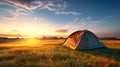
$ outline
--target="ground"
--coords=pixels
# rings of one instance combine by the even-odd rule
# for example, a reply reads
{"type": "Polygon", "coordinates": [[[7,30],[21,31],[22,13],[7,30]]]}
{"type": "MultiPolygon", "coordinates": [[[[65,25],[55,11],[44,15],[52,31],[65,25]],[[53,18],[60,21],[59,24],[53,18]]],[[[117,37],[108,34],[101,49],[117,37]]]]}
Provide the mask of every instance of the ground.
{"type": "Polygon", "coordinates": [[[120,40],[101,40],[101,42],[105,44],[108,47],[105,49],[87,50],[73,50],[63,47],[62,44],[64,43],[64,39],[62,40],[47,40],[29,39],[20,39],[22,40],[18,40],[10,42],[9,41],[5,42],[1,42],[0,45],[0,67],[120,67],[120,40]]]}

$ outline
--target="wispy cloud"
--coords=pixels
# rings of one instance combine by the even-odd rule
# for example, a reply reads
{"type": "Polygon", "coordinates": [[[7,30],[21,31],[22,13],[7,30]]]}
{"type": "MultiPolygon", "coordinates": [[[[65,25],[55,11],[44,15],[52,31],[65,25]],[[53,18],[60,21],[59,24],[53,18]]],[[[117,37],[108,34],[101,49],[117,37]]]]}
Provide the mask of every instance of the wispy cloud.
{"type": "Polygon", "coordinates": [[[0,36],[5,37],[20,37],[25,35],[15,34],[0,34],[0,36]]]}
{"type": "Polygon", "coordinates": [[[80,12],[68,11],[56,11],[55,14],[59,14],[58,15],[60,14],[69,15],[80,15],[80,12]]]}
{"type": "Polygon", "coordinates": [[[58,29],[60,30],[56,30],[55,32],[60,33],[67,33],[69,31],[66,29],[58,29]]]}
{"type": "Polygon", "coordinates": [[[76,18],[72,21],[74,22],[71,22],[71,23],[64,26],[65,29],[69,29],[69,31],[81,30],[86,29],[92,29],[98,24],[99,24],[100,21],[94,20],[89,16],[87,17],[80,18],[76,18]]]}
{"type": "MultiPolygon", "coordinates": [[[[9,2],[9,0],[1,0],[0,3],[0,5],[3,5],[13,7],[15,9],[12,9],[0,8],[1,9],[4,11],[6,11],[12,15],[10,16],[14,16],[14,19],[21,15],[23,16],[31,14],[30,13],[30,11],[20,7],[18,7],[15,5],[9,2]]],[[[10,17],[4,16],[4,18],[11,19],[13,19],[13,17],[10,17]]]]}
{"type": "Polygon", "coordinates": [[[5,5],[6,5],[8,4],[2,1],[0,1],[0,4],[5,5]]]}
{"type": "Polygon", "coordinates": [[[11,7],[18,8],[18,7],[13,4],[10,3],[6,0],[0,0],[0,5],[11,6],[11,7]]]}
{"type": "Polygon", "coordinates": [[[21,8],[19,8],[15,10],[17,11],[14,12],[14,15],[18,15],[16,16],[23,15],[28,15],[29,13],[30,12],[21,8]]]}
{"type": "Polygon", "coordinates": [[[8,2],[15,5],[23,8],[29,10],[42,9],[46,9],[52,11],[59,10],[63,10],[67,7],[67,3],[65,1],[59,0],[7,0],[8,2]]]}
{"type": "Polygon", "coordinates": [[[91,20],[91,17],[89,16],[85,18],[87,19],[85,20],[91,20]]]}
{"type": "Polygon", "coordinates": [[[4,16],[5,19],[14,20],[18,19],[17,18],[13,16],[4,16]]]}
{"type": "Polygon", "coordinates": [[[22,16],[20,15],[25,16],[30,14],[30,12],[24,9],[20,8],[16,8],[16,10],[4,9],[2,9],[8,12],[14,16],[15,17],[22,16]]]}
{"type": "MultiPolygon", "coordinates": [[[[80,15],[80,12],[70,11],[65,11],[66,8],[68,8],[68,3],[66,1],[60,0],[4,0],[6,1],[1,1],[0,4],[11,6],[16,8],[16,9],[20,8],[21,9],[27,10],[31,12],[34,12],[32,11],[37,9],[38,10],[44,10],[42,9],[55,12],[55,14],[59,14],[57,15],[61,14],[68,15],[80,15]]],[[[19,13],[24,15],[26,13],[19,13]]]]}
{"type": "Polygon", "coordinates": [[[75,21],[74,19],[73,24],[75,24],[79,22],[81,20],[79,18],[75,18],[75,21]]]}

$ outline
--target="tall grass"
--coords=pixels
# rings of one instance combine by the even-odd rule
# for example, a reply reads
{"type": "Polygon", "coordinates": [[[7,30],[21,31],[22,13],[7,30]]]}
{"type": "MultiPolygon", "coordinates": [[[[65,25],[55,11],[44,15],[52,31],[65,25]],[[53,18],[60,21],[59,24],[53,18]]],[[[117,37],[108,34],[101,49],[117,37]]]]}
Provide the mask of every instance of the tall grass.
{"type": "Polygon", "coordinates": [[[52,41],[48,40],[44,40],[42,44],[43,44],[42,46],[34,47],[12,47],[3,49],[3,47],[0,51],[0,67],[119,67],[120,65],[120,55],[116,54],[116,56],[114,52],[116,52],[120,50],[118,49],[114,49],[110,48],[104,49],[93,50],[85,51],[80,50],[80,51],[68,49],[61,46],[64,41],[62,40],[56,40],[52,41]]]}

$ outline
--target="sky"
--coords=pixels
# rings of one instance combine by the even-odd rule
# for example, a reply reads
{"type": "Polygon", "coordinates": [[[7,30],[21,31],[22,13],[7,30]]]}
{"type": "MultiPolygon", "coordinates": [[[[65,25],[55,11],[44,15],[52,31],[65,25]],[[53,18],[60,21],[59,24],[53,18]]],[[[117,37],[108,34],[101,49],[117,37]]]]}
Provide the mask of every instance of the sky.
{"type": "Polygon", "coordinates": [[[80,30],[89,30],[96,34],[99,37],[120,37],[120,0],[0,0],[0,36],[15,37],[37,37],[47,35],[65,36],[69,35],[75,31],[80,30]]]}

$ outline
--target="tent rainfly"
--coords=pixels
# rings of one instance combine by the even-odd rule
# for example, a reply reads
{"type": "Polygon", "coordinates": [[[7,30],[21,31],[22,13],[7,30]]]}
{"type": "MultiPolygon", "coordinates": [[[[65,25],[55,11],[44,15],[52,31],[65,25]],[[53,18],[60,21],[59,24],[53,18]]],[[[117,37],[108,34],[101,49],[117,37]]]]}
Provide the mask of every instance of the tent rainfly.
{"type": "Polygon", "coordinates": [[[95,34],[90,31],[86,30],[80,30],[82,31],[77,31],[73,33],[69,36],[68,37],[65,41],[63,45],[63,46],[71,49],[75,49],[73,50],[78,49],[78,50],[81,49],[93,49],[102,48],[106,48],[106,46],[100,42],[98,38],[95,34]]]}

